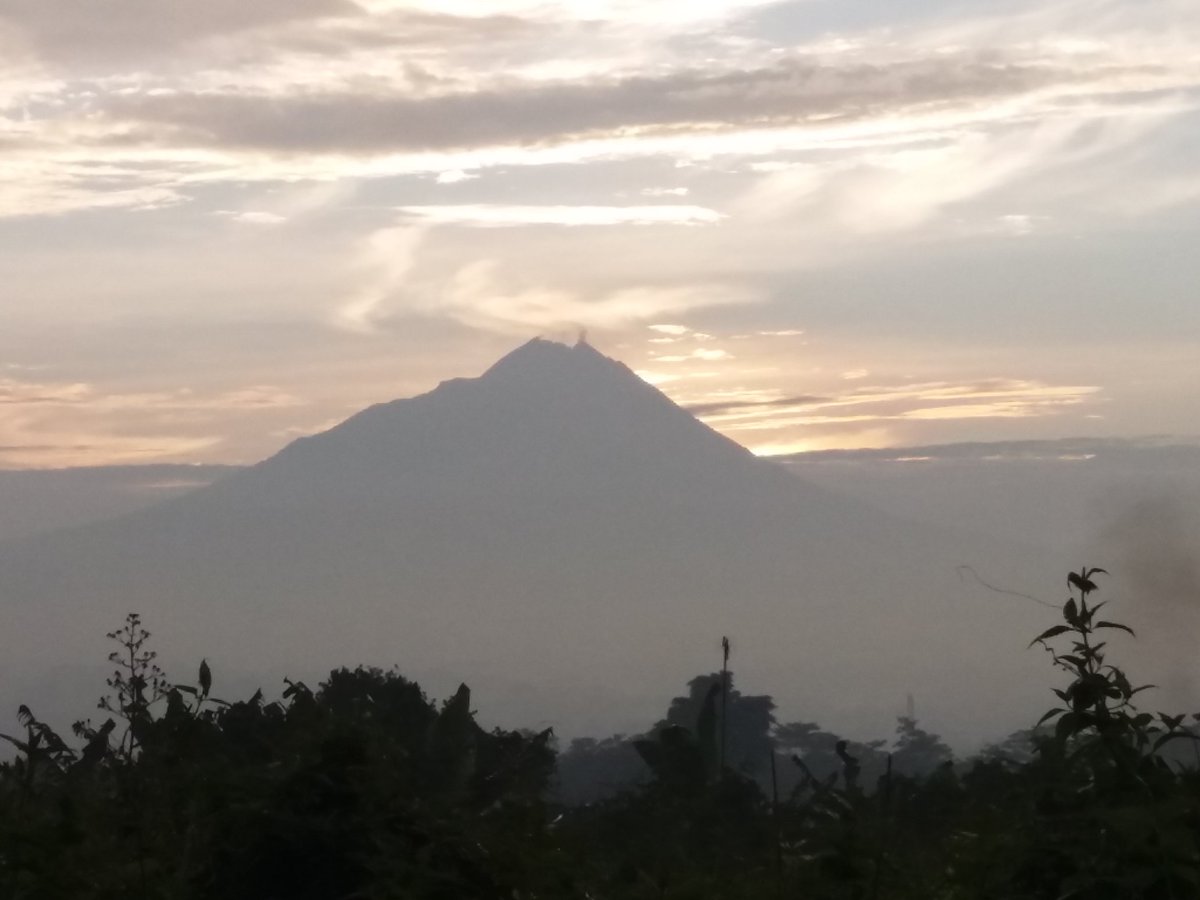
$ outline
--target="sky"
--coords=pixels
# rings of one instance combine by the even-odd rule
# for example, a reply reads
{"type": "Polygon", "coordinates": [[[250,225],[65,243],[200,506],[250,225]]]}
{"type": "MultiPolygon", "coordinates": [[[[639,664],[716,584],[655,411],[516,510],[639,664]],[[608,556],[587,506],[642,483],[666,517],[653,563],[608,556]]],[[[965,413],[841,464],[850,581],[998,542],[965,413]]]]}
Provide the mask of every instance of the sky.
{"type": "Polygon", "coordinates": [[[446,378],[473,375],[531,336],[588,340],[757,453],[1047,438],[1195,434],[1200,416],[1200,254],[1200,5],[1191,0],[915,0],[903,4],[849,0],[485,0],[121,0],[0,0],[0,469],[148,462],[252,462],[371,403],[424,392],[446,378]]]}

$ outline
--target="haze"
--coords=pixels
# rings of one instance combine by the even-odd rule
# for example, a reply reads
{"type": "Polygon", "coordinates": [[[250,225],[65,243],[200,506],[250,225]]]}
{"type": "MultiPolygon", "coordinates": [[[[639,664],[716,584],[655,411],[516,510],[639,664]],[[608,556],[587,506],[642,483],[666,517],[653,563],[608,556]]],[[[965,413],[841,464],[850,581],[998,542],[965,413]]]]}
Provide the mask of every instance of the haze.
{"type": "Polygon", "coordinates": [[[399,662],[439,691],[475,677],[495,716],[575,732],[638,727],[693,674],[712,669],[713,641],[734,635],[740,684],[866,737],[885,729],[910,692],[948,738],[970,743],[1028,723],[1048,688],[1023,648],[1059,602],[1067,569],[1104,564],[1143,638],[1138,658],[1180,703],[1196,696],[1190,637],[1200,620],[1195,555],[1200,364],[1196,242],[1200,235],[1200,8],[1186,0],[1009,2],[595,2],[324,0],[107,5],[0,0],[0,545],[9,705],[34,696],[66,715],[104,657],[103,633],[136,606],[182,666],[208,655],[239,685],[336,664],[399,662]]]}

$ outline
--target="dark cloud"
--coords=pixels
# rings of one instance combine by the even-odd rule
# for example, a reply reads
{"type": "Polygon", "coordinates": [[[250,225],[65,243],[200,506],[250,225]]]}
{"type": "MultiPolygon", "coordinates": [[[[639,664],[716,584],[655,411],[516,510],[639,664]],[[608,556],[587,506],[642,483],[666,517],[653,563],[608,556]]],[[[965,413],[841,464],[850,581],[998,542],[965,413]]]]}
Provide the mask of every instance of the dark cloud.
{"type": "Polygon", "coordinates": [[[683,407],[696,416],[710,416],[746,410],[802,407],[828,401],[827,397],[804,395],[798,395],[767,401],[721,401],[689,405],[683,407]]]}
{"type": "Polygon", "coordinates": [[[991,96],[1017,94],[1055,83],[1102,78],[1111,73],[1096,68],[1083,73],[1041,65],[996,64],[969,60],[938,59],[877,66],[863,65],[834,67],[792,62],[759,69],[715,74],[699,70],[596,82],[516,83],[472,91],[421,97],[352,93],[299,94],[282,97],[228,93],[139,95],[109,98],[107,112],[113,120],[160,126],[162,139],[183,143],[301,152],[370,152],[436,150],[502,144],[548,142],[577,135],[600,134],[631,128],[770,126],[801,122],[815,115],[853,117],[936,103],[960,103],[991,96]]]}
{"type": "Polygon", "coordinates": [[[463,16],[416,10],[398,10],[365,17],[342,19],[314,29],[292,29],[278,36],[272,47],[309,53],[335,55],[351,50],[380,50],[410,48],[428,48],[433,50],[482,55],[495,53],[498,43],[534,39],[544,36],[551,24],[511,15],[463,16]]]}
{"type": "Polygon", "coordinates": [[[115,2],[95,2],[91,0],[0,0],[0,25],[16,30],[43,59],[65,63],[110,60],[127,64],[130,58],[166,53],[183,45],[218,35],[233,34],[265,26],[326,17],[363,15],[363,9],[349,0],[204,0],[200,2],[169,0],[119,0],[115,2]]]}

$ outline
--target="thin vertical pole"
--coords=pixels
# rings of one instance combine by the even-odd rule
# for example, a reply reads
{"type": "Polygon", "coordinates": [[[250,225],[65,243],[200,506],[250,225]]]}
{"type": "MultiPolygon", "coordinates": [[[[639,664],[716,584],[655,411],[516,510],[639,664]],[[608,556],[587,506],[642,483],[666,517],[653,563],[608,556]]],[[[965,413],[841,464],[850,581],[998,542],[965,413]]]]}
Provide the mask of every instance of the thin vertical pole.
{"type": "Polygon", "coordinates": [[[770,747],[770,764],[772,795],[772,818],[774,834],[774,842],[777,897],[783,897],[783,868],[781,838],[776,760],[776,749],[772,740],[770,747]]]}
{"type": "Polygon", "coordinates": [[[726,760],[726,739],[728,723],[727,711],[728,691],[728,663],[730,655],[730,642],[727,636],[722,636],[722,650],[723,658],[721,674],[722,704],[719,764],[722,777],[725,770],[726,760]]]}

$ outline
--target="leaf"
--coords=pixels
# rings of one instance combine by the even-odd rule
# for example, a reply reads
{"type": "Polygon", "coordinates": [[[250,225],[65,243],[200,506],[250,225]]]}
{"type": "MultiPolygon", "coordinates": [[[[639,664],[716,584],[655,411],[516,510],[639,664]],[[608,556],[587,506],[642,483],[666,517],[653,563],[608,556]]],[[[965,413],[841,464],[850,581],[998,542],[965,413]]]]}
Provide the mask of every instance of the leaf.
{"type": "Polygon", "coordinates": [[[1095,626],[1096,629],[1104,628],[1117,629],[1124,631],[1136,637],[1136,634],[1133,629],[1120,623],[1105,621],[1100,621],[1095,626]]]}
{"type": "Polygon", "coordinates": [[[293,681],[286,677],[283,680],[287,687],[282,693],[283,699],[298,698],[306,698],[311,699],[312,695],[311,691],[303,681],[293,681]]]}
{"type": "Polygon", "coordinates": [[[86,764],[93,764],[103,757],[109,750],[108,738],[115,728],[115,722],[110,717],[92,737],[84,748],[81,761],[86,764]]]}
{"type": "Polygon", "coordinates": [[[1119,669],[1112,667],[1112,674],[1111,678],[1112,682],[1117,688],[1122,696],[1127,700],[1132,694],[1132,687],[1125,673],[1119,669]]]}
{"type": "Polygon", "coordinates": [[[1065,620],[1072,625],[1076,625],[1078,618],[1078,610],[1074,598],[1070,598],[1063,607],[1063,615],[1065,620]]]}
{"type": "Polygon", "coordinates": [[[1063,625],[1057,625],[1048,629],[1031,641],[1028,647],[1030,647],[1049,638],[1057,636],[1072,630],[1069,626],[1063,625]]]}
{"type": "Polygon", "coordinates": [[[662,749],[658,742],[651,740],[644,739],[632,741],[633,747],[646,765],[653,771],[657,773],[662,766],[663,758],[662,749]]]}
{"type": "Polygon", "coordinates": [[[1086,594],[1096,590],[1097,586],[1088,577],[1088,570],[1085,569],[1083,574],[1071,572],[1068,576],[1068,584],[1078,589],[1081,593],[1086,594]]]}
{"type": "Polygon", "coordinates": [[[1178,729],[1184,717],[1183,714],[1172,716],[1160,712],[1158,715],[1163,724],[1172,730],[1178,729]]]}
{"type": "Polygon", "coordinates": [[[177,687],[173,687],[166,693],[167,703],[166,718],[174,718],[188,714],[188,710],[183,700],[182,694],[177,687]]]}
{"type": "Polygon", "coordinates": [[[1034,726],[1036,728],[1041,726],[1045,722],[1056,715],[1066,712],[1065,708],[1054,708],[1049,710],[1044,714],[1041,717],[1034,726]]]}
{"type": "Polygon", "coordinates": [[[1194,740],[1200,740],[1198,736],[1186,731],[1171,731],[1159,737],[1155,742],[1152,749],[1156,751],[1168,742],[1178,738],[1186,738],[1194,740]]]}
{"type": "Polygon", "coordinates": [[[0,738],[9,742],[28,755],[29,755],[29,747],[25,742],[6,734],[0,733],[0,738]]]}
{"type": "Polygon", "coordinates": [[[1065,743],[1069,738],[1083,729],[1086,725],[1086,721],[1078,713],[1068,712],[1061,717],[1056,724],[1055,735],[1058,742],[1065,743]]]}
{"type": "Polygon", "coordinates": [[[199,683],[202,691],[202,695],[207,696],[210,690],[212,682],[212,675],[211,670],[207,663],[206,659],[202,659],[199,669],[199,683]]]}

